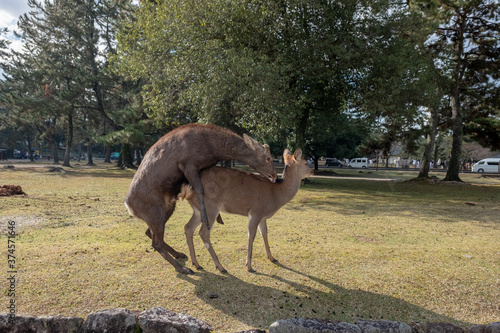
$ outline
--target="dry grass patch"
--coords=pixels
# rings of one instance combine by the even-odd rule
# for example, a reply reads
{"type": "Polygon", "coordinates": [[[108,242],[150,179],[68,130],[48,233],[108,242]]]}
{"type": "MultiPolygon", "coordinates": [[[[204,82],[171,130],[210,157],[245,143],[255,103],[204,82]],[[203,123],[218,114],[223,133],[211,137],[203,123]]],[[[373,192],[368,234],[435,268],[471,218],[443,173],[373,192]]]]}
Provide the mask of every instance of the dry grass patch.
{"type": "MultiPolygon", "coordinates": [[[[125,307],[132,310],[141,310],[156,306],[185,312],[208,322],[220,332],[229,332],[253,328],[267,328],[274,320],[292,317],[313,317],[353,322],[356,318],[410,321],[446,321],[466,327],[473,323],[487,323],[500,320],[500,243],[500,181],[493,179],[486,180],[473,175],[463,176],[472,184],[463,186],[358,180],[347,177],[358,174],[345,170],[345,179],[312,179],[312,183],[303,186],[296,197],[269,221],[271,250],[280,263],[276,265],[267,261],[261,236],[257,236],[254,246],[254,274],[248,273],[244,267],[247,241],[246,218],[224,214],[225,226],[216,225],[212,233],[213,244],[228,274],[218,274],[199,237],[194,240],[200,263],[206,269],[191,276],[180,275],[152,249],[149,239],[144,235],[145,223],[129,216],[122,202],[134,172],[100,166],[95,168],[81,167],[62,173],[48,173],[42,169],[0,170],[0,183],[21,185],[27,197],[0,197],[1,222],[13,220],[19,225],[16,252],[18,270],[17,301],[19,313],[79,315],[85,317],[88,313],[111,307],[125,307]]],[[[190,206],[181,202],[167,226],[167,243],[187,254],[183,226],[191,216],[190,206]]],[[[372,176],[406,178],[412,175],[383,172],[372,176]]],[[[9,299],[4,292],[0,302],[6,305],[9,299]]],[[[6,237],[2,235],[4,247],[6,252],[6,237]]]]}

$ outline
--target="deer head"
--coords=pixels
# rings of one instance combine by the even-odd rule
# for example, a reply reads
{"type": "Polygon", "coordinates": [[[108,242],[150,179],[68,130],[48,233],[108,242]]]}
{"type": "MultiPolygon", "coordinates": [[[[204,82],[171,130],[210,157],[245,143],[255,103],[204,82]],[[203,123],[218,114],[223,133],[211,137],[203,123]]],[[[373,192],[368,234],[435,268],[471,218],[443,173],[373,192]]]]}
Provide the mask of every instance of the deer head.
{"type": "Polygon", "coordinates": [[[277,178],[277,174],[274,168],[273,161],[270,150],[269,145],[262,145],[258,142],[246,134],[243,134],[244,142],[249,148],[255,152],[255,158],[249,165],[258,172],[269,180],[274,183],[277,178]]]}

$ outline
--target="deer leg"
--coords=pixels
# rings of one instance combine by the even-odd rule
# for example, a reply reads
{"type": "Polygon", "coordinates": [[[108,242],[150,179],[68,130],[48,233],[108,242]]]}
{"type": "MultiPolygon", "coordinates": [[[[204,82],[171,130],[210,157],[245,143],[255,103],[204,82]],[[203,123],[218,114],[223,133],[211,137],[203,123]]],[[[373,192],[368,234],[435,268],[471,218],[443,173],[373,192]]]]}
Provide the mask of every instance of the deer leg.
{"type": "MultiPolygon", "coordinates": [[[[208,229],[203,225],[202,225],[199,233],[204,243],[205,248],[208,250],[217,269],[222,273],[227,273],[227,271],[221,264],[213,248],[210,238],[210,229],[208,229]]],[[[210,219],[211,223],[211,227],[215,221],[214,219],[210,219]]]]}
{"type": "Polygon", "coordinates": [[[266,219],[263,219],[259,225],[258,227],[261,234],[263,238],[266,252],[268,259],[272,262],[278,262],[272,255],[270,249],[268,241],[267,223],[266,219]]]}
{"type": "Polygon", "coordinates": [[[195,248],[194,247],[193,238],[194,232],[196,229],[201,223],[201,221],[199,211],[193,209],[193,214],[191,218],[184,228],[187,242],[189,249],[190,256],[192,264],[199,270],[202,270],[203,268],[198,262],[196,258],[195,248]]]}
{"type": "Polygon", "coordinates": [[[247,269],[248,271],[252,273],[256,271],[252,268],[251,262],[253,246],[253,244],[256,234],[257,230],[257,226],[258,226],[261,220],[250,217],[249,221],[248,230],[248,246],[246,263],[247,269]]]}
{"type": "Polygon", "coordinates": [[[197,168],[188,166],[178,165],[182,172],[183,171],[184,175],[196,193],[199,207],[201,220],[204,225],[209,229],[210,228],[207,216],[206,209],[204,201],[204,191],[202,183],[200,176],[200,172],[197,168]]]}
{"type": "MultiPolygon", "coordinates": [[[[166,249],[171,255],[177,259],[185,259],[188,257],[183,253],[179,252],[174,249],[167,244],[165,242],[166,249]]],[[[152,238],[152,237],[150,229],[148,228],[145,233],[151,240],[152,238]]]]}
{"type": "Polygon", "coordinates": [[[188,268],[182,266],[168,253],[167,248],[167,244],[164,242],[162,228],[164,231],[164,226],[162,227],[154,228],[150,228],[152,236],[152,245],[155,250],[175,268],[178,273],[187,274],[193,274],[193,271],[188,268]]]}
{"type": "Polygon", "coordinates": [[[148,226],[145,234],[152,239],[152,247],[166,260],[175,268],[178,273],[190,274],[194,273],[190,269],[182,267],[168,252],[173,251],[175,255],[181,255],[165,243],[164,239],[165,225],[175,209],[175,203],[169,203],[166,205],[164,201],[160,199],[153,198],[146,202],[135,202],[135,204],[140,204],[140,210],[135,209],[136,212],[139,212],[138,217],[144,220],[148,226]]]}

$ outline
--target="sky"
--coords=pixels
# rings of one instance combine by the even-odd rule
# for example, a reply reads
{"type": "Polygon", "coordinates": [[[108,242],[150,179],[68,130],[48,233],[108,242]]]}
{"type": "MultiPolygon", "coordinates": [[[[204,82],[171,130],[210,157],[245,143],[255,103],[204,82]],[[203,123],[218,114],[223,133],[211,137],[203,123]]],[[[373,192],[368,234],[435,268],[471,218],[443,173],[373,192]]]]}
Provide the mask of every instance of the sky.
{"type": "Polygon", "coordinates": [[[15,50],[19,50],[22,46],[21,42],[15,39],[13,32],[17,27],[17,21],[20,15],[29,11],[28,0],[0,0],[0,28],[8,27],[9,31],[6,37],[12,42],[10,46],[15,50]]]}

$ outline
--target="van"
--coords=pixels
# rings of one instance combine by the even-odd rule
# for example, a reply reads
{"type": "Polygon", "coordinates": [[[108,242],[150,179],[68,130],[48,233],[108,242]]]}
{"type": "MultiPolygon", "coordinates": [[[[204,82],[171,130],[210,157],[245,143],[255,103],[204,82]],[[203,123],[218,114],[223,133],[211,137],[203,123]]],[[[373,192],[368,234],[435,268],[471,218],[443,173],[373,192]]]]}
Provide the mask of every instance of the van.
{"type": "Polygon", "coordinates": [[[369,159],[367,158],[353,158],[349,163],[348,167],[351,168],[368,168],[369,166],[369,159]]]}
{"type": "Polygon", "coordinates": [[[483,172],[490,173],[500,173],[499,165],[500,159],[500,158],[488,158],[479,161],[472,166],[472,172],[476,172],[483,173],[483,172]]]}

